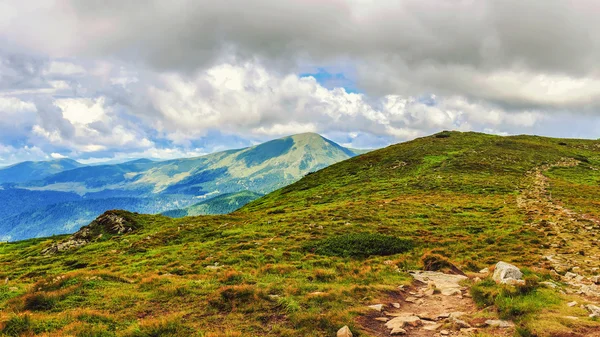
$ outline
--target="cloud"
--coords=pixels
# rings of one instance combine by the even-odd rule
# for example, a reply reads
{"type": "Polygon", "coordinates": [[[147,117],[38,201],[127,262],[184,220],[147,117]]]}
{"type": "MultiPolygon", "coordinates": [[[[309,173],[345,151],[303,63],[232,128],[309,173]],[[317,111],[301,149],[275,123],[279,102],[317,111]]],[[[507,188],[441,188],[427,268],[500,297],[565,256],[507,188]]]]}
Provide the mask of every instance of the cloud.
{"type": "Polygon", "coordinates": [[[289,73],[308,63],[322,65],[350,62],[356,66],[359,86],[372,96],[392,94],[419,95],[428,92],[489,100],[505,106],[567,108],[599,103],[597,61],[600,57],[600,37],[591,33],[600,30],[600,23],[597,19],[600,5],[592,0],[574,2],[565,0],[531,1],[417,1],[330,0],[318,2],[297,0],[288,1],[266,0],[248,1],[236,0],[224,2],[182,0],[167,2],[157,0],[144,3],[144,11],[139,10],[139,3],[117,1],[101,2],[71,0],[58,2],[46,2],[34,10],[15,0],[9,3],[2,31],[6,41],[55,56],[117,57],[137,63],[142,62],[161,71],[179,70],[184,74],[192,70],[209,68],[224,62],[261,60],[282,73],[289,73]],[[14,19],[15,15],[27,16],[31,25],[14,19]],[[48,24],[48,17],[53,17],[52,24],[48,24]]]}
{"type": "Polygon", "coordinates": [[[22,1],[11,0],[0,3],[0,117],[0,144],[20,154],[7,158],[50,158],[54,153],[91,161],[107,158],[161,157],[184,156],[247,145],[296,132],[319,132],[352,147],[382,146],[446,129],[487,131],[499,134],[532,133],[559,136],[595,137],[600,123],[597,118],[600,107],[600,36],[590,33],[600,30],[600,5],[593,0],[501,1],[333,0],[319,1],[233,0],[225,2],[181,0],[169,1],[120,1],[40,0],[33,7],[22,1]]]}

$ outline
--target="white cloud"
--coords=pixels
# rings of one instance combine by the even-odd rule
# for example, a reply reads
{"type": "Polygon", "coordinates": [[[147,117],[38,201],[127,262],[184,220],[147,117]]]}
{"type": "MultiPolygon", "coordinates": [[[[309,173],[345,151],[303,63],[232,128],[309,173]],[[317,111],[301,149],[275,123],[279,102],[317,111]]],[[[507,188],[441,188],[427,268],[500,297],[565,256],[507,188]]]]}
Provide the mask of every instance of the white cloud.
{"type": "Polygon", "coordinates": [[[94,122],[102,120],[106,114],[104,105],[105,99],[101,97],[96,99],[69,98],[65,99],[58,99],[54,101],[55,105],[62,110],[62,116],[73,124],[85,125],[94,122]]]}
{"type": "Polygon", "coordinates": [[[59,153],[51,153],[50,156],[54,159],[61,159],[68,158],[68,157],[59,153]]]}

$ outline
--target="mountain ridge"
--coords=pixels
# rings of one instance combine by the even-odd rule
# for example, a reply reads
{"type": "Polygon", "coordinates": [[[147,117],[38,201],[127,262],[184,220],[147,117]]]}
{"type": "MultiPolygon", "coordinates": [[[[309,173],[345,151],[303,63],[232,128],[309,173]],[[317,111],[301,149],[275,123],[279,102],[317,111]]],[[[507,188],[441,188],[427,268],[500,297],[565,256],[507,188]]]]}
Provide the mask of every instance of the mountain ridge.
{"type": "MultiPolygon", "coordinates": [[[[29,195],[55,193],[56,199],[52,205],[46,203],[37,207],[30,205],[24,209],[12,209],[0,207],[0,214],[6,214],[0,221],[0,227],[4,232],[2,236],[12,240],[51,234],[62,234],[86,223],[110,208],[120,208],[140,212],[158,213],[174,209],[186,208],[201,200],[248,190],[261,195],[296,181],[309,172],[316,171],[333,163],[350,158],[356,154],[315,133],[306,133],[283,137],[250,147],[223,151],[198,157],[156,161],[138,159],[122,163],[76,167],[34,180],[9,185],[10,190],[0,194],[0,204],[3,196],[22,194],[29,195]],[[79,195],[79,200],[72,200],[73,193],[79,195]],[[60,207],[62,202],[68,202],[68,207],[60,207]]],[[[239,195],[237,202],[220,198],[226,205],[211,204],[210,210],[235,210],[253,198],[239,195]]]]}

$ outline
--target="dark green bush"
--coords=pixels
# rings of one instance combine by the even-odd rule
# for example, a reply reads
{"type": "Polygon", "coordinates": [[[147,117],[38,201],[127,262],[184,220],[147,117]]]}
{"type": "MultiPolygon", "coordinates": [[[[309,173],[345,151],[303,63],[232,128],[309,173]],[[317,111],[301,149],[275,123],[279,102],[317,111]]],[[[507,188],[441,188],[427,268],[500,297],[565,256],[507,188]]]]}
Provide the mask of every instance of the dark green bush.
{"type": "Polygon", "coordinates": [[[32,324],[31,320],[29,316],[25,315],[26,316],[12,316],[9,320],[5,322],[5,325],[1,332],[2,332],[2,335],[11,336],[20,336],[24,334],[32,331],[32,324]]]}
{"type": "Polygon", "coordinates": [[[357,233],[351,234],[335,236],[307,244],[304,249],[316,254],[332,256],[363,258],[374,255],[381,256],[391,255],[405,252],[413,249],[413,242],[408,239],[394,237],[381,234],[357,233]]]}

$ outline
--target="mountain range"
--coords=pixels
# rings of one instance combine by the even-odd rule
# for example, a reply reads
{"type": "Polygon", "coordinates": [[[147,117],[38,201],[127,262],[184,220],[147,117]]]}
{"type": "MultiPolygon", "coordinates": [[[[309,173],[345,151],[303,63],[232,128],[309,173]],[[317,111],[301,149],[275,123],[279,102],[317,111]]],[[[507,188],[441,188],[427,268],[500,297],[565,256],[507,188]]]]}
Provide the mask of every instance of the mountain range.
{"type": "Polygon", "coordinates": [[[179,214],[202,214],[231,212],[255,198],[296,181],[309,173],[354,156],[361,151],[345,148],[317,134],[305,133],[277,139],[251,147],[214,153],[200,157],[160,161],[141,159],[119,164],[87,166],[65,159],[47,162],[28,162],[0,169],[3,184],[0,190],[0,239],[15,240],[73,232],[108,209],[124,209],[136,212],[155,213],[181,209],[195,205],[187,211],[179,211],[179,214]],[[226,196],[206,203],[205,202],[222,195],[226,196]]]}

